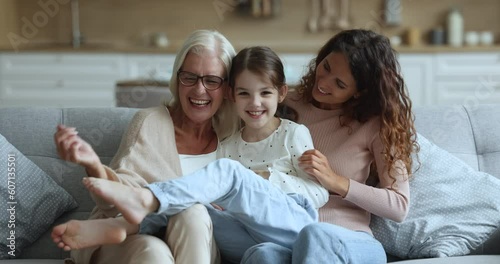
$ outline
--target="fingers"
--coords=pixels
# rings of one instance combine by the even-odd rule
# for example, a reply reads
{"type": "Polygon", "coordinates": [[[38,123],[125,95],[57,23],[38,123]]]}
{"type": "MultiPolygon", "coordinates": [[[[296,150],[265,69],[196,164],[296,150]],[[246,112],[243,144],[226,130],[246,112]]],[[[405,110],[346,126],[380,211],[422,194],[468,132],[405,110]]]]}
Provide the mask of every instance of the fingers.
{"type": "Polygon", "coordinates": [[[59,125],[55,134],[54,135],[54,140],[56,144],[57,147],[62,147],[61,144],[64,140],[66,140],[69,136],[78,134],[78,133],[74,127],[64,127],[63,125],[59,125]]]}
{"type": "Polygon", "coordinates": [[[78,148],[82,145],[82,139],[76,135],[78,135],[78,131],[73,127],[66,127],[63,125],[57,125],[57,131],[54,135],[54,138],[58,154],[62,159],[71,161],[76,163],[76,159],[75,159],[78,148]]]}
{"type": "Polygon", "coordinates": [[[319,180],[325,176],[331,170],[330,165],[327,158],[320,151],[313,149],[304,152],[304,154],[298,159],[299,163],[299,167],[310,176],[315,178],[315,179],[319,180]]]}
{"type": "Polygon", "coordinates": [[[319,150],[315,149],[312,149],[305,151],[302,156],[315,156],[321,159],[327,160],[325,159],[327,159],[325,155],[322,154],[319,150]]]}
{"type": "Polygon", "coordinates": [[[299,166],[304,168],[322,166],[328,166],[328,161],[324,155],[317,150],[312,149],[314,150],[311,150],[305,151],[303,155],[298,159],[299,163],[299,166]]]}
{"type": "Polygon", "coordinates": [[[78,153],[78,149],[81,145],[82,140],[75,133],[74,135],[70,135],[66,140],[61,142],[60,148],[60,156],[65,160],[71,161],[73,162],[77,162],[78,153]]]}

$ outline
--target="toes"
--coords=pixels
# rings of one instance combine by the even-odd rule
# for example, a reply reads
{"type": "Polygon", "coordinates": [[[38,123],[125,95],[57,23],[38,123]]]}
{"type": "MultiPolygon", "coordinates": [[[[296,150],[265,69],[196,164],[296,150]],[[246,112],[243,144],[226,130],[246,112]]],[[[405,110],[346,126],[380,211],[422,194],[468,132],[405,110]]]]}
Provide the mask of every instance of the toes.
{"type": "Polygon", "coordinates": [[[91,187],[90,186],[90,181],[88,177],[84,177],[82,180],[83,185],[87,188],[91,187]]]}
{"type": "Polygon", "coordinates": [[[63,224],[56,226],[52,229],[51,236],[55,243],[62,241],[61,240],[61,238],[64,234],[66,230],[67,226],[67,224],[63,224]]]}

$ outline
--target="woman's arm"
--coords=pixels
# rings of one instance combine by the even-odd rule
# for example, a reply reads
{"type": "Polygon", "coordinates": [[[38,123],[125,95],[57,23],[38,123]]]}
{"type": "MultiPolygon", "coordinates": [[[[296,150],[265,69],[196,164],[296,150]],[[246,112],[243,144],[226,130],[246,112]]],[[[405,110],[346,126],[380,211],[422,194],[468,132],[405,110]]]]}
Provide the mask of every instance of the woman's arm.
{"type": "Polygon", "coordinates": [[[408,176],[404,163],[400,161],[396,161],[393,169],[394,175],[390,177],[383,153],[384,149],[380,138],[377,133],[370,142],[369,147],[374,159],[377,169],[379,184],[375,187],[370,186],[351,180],[351,187],[346,197],[347,200],[352,202],[372,213],[381,217],[387,218],[397,222],[402,222],[406,217],[408,212],[410,195],[408,176]]]}
{"type": "Polygon", "coordinates": [[[400,161],[396,163],[399,167],[394,171],[401,172],[399,175],[395,175],[396,181],[389,177],[382,153],[383,149],[378,135],[372,139],[370,150],[374,157],[378,172],[379,181],[379,185],[376,187],[369,186],[338,174],[334,172],[325,156],[317,150],[306,151],[299,161],[306,172],[315,177],[326,188],[331,192],[339,195],[367,211],[376,215],[390,219],[399,222],[403,221],[407,214],[409,201],[409,185],[404,167],[400,161]]]}

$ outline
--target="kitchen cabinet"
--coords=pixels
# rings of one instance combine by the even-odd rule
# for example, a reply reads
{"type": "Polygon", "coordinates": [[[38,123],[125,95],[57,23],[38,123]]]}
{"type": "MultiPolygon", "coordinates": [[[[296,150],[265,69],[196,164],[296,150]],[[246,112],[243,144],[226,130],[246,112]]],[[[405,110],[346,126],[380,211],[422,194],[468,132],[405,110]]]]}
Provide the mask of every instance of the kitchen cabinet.
{"type": "MultiPolygon", "coordinates": [[[[168,80],[172,73],[172,69],[175,58],[175,54],[89,53],[57,52],[39,53],[35,52],[17,53],[0,53],[0,107],[13,106],[89,107],[96,106],[115,106],[115,86],[117,81],[140,79],[168,80]]],[[[438,53],[400,54],[399,59],[402,73],[414,106],[455,104],[500,103],[500,54],[490,52],[482,53],[438,53]]],[[[315,54],[309,53],[298,54],[284,53],[279,54],[283,61],[287,83],[292,86],[298,84],[315,54]]]]}
{"type": "Polygon", "coordinates": [[[175,54],[155,54],[151,55],[135,54],[130,54],[126,56],[127,78],[132,79],[149,79],[160,80],[165,81],[170,79],[172,74],[173,66],[175,59],[175,54]]]}
{"type": "Polygon", "coordinates": [[[438,104],[463,104],[472,105],[484,103],[500,103],[500,54],[484,53],[450,53],[446,54],[438,54],[434,55],[435,72],[435,90],[434,97],[438,104]]]}
{"type": "MultiPolygon", "coordinates": [[[[138,79],[142,79],[169,80],[172,74],[173,66],[175,59],[175,54],[157,54],[151,55],[134,54],[130,55],[127,55],[127,78],[138,79]]],[[[301,78],[306,71],[309,63],[315,56],[315,54],[295,54],[285,53],[279,55],[282,60],[287,83],[291,85],[298,84],[301,78]]]]}
{"type": "Polygon", "coordinates": [[[117,81],[143,79],[167,80],[171,77],[175,55],[114,54],[62,53],[54,53],[6,53],[0,54],[0,107],[17,106],[71,107],[103,107],[115,105],[115,87],[117,81]]]}
{"type": "Polygon", "coordinates": [[[402,54],[399,58],[404,78],[407,86],[414,106],[425,105],[451,105],[462,104],[471,105],[485,103],[500,103],[500,54],[490,53],[461,52],[451,53],[413,54],[402,54]]]}
{"type": "Polygon", "coordinates": [[[2,107],[11,106],[37,106],[70,107],[114,106],[114,94],[113,89],[116,80],[125,77],[124,60],[123,55],[113,54],[86,54],[64,53],[3,53],[0,58],[0,103],[2,107]]]}
{"type": "MultiPolygon", "coordinates": [[[[108,106],[115,106],[115,90],[116,82],[124,80],[151,79],[163,81],[170,79],[175,58],[175,54],[125,54],[115,53],[111,54],[65,53],[52,52],[54,53],[0,53],[0,107],[15,106],[81,107],[108,106]]],[[[297,84],[305,71],[310,60],[314,58],[314,54],[282,54],[287,82],[291,84],[297,84]]]]}
{"type": "Polygon", "coordinates": [[[401,71],[412,102],[412,106],[418,106],[429,105],[433,103],[433,64],[433,60],[431,56],[412,54],[404,54],[399,56],[399,62],[401,67],[401,71]]]}

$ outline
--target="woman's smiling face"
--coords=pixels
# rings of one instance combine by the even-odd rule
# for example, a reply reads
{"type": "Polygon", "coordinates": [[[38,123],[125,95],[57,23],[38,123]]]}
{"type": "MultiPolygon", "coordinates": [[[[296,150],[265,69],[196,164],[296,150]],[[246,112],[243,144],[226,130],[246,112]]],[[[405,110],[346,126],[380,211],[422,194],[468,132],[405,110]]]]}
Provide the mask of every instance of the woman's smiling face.
{"type": "MultiPolygon", "coordinates": [[[[187,86],[179,82],[179,93],[180,103],[185,116],[195,123],[200,123],[210,121],[220,107],[224,99],[224,94],[226,87],[226,82],[218,89],[210,91],[205,88],[201,79],[199,79],[193,86],[187,86]]],[[[206,50],[200,54],[189,52],[186,56],[183,64],[181,70],[193,73],[199,76],[212,75],[218,76],[224,79],[225,73],[223,64],[214,51],[206,50]]]]}
{"type": "Polygon", "coordinates": [[[324,58],[316,68],[316,78],[312,93],[313,99],[319,103],[320,108],[329,109],[337,107],[351,98],[357,93],[356,83],[350,69],[347,57],[341,53],[333,52],[324,58]]]}

